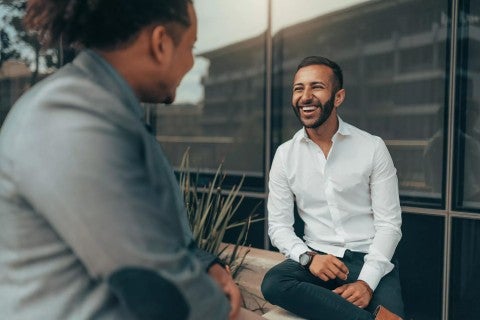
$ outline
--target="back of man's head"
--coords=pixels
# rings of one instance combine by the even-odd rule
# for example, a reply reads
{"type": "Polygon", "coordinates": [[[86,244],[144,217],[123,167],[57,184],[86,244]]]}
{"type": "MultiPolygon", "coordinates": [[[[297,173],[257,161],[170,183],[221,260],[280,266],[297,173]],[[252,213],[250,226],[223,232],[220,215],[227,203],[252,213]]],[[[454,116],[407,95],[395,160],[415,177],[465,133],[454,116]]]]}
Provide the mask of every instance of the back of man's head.
{"type": "Polygon", "coordinates": [[[28,0],[25,24],[27,28],[37,32],[45,46],[54,46],[60,42],[64,45],[76,45],[82,47],[108,50],[125,46],[135,39],[141,29],[154,24],[164,24],[173,40],[177,43],[181,37],[181,27],[188,27],[190,24],[188,12],[188,3],[192,3],[192,0],[28,0]]]}

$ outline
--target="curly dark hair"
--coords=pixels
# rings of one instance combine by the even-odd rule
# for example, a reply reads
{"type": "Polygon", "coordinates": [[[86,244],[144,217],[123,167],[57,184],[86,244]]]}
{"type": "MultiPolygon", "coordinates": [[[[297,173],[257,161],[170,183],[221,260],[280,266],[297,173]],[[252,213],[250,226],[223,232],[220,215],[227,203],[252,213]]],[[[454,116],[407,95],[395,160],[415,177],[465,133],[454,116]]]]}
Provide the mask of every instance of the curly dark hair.
{"type": "Polygon", "coordinates": [[[192,3],[192,0],[28,0],[24,22],[27,29],[37,33],[41,42],[47,47],[56,45],[61,41],[63,45],[78,45],[89,48],[110,49],[124,45],[136,38],[141,29],[155,23],[164,24],[175,43],[179,42],[181,34],[179,26],[187,27],[191,24],[188,14],[188,3],[192,3]]]}

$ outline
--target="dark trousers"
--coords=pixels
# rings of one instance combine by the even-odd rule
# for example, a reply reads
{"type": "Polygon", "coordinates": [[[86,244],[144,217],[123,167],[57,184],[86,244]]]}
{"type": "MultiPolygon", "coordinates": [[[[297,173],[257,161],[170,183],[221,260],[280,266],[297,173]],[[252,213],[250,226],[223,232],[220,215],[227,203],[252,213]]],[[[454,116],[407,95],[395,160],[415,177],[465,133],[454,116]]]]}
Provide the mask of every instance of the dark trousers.
{"type": "Polygon", "coordinates": [[[347,250],[342,260],[349,269],[349,274],[346,280],[335,279],[326,282],[314,276],[297,262],[288,259],[270,269],[264,277],[261,288],[263,294],[266,300],[304,318],[312,320],[318,319],[329,320],[374,320],[373,312],[378,305],[382,305],[399,316],[404,318],[404,310],[397,264],[391,272],[383,277],[376,289],[369,305],[364,309],[359,308],[332,291],[338,286],[356,281],[363,265],[365,254],[347,250]]]}

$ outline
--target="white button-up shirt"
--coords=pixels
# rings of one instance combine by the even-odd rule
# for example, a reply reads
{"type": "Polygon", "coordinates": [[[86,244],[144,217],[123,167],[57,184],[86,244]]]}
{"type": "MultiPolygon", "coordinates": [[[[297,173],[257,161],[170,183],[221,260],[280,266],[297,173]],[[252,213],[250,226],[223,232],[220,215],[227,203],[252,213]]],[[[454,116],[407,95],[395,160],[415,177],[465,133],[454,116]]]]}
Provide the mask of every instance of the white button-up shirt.
{"type": "Polygon", "coordinates": [[[289,258],[298,261],[300,254],[310,250],[307,246],[340,257],[348,250],[367,253],[359,279],[365,280],[374,291],[381,278],[393,269],[393,265],[390,261],[401,237],[401,217],[396,170],[383,140],[344,122],[339,118],[339,127],[332,139],[333,144],[326,158],[319,146],[309,139],[304,128],[298,131],[291,140],[284,143],[277,149],[270,172],[268,210],[269,235],[273,245],[289,258]],[[293,228],[294,218],[293,210],[295,201],[299,215],[304,222],[304,242],[296,235],[293,228]]]}

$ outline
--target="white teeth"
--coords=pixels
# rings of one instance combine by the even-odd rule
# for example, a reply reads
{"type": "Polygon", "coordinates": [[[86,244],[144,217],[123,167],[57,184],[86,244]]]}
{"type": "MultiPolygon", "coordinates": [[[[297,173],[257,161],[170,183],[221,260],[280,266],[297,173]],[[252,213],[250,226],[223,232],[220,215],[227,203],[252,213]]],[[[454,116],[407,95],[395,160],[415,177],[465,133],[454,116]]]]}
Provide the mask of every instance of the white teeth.
{"type": "Polygon", "coordinates": [[[301,108],[303,109],[301,110],[306,111],[312,111],[316,109],[316,107],[314,106],[306,106],[301,108]]]}

